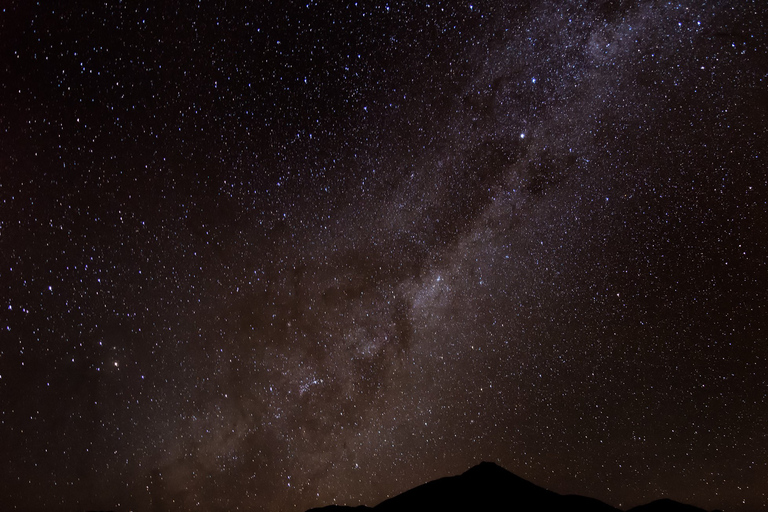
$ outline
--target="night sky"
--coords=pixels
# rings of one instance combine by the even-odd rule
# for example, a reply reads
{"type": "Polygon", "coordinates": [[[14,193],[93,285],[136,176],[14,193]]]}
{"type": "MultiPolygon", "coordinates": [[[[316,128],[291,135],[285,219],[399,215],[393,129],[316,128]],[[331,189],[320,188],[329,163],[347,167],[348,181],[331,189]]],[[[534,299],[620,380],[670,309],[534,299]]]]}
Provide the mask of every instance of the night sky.
{"type": "Polygon", "coordinates": [[[286,511],[328,504],[371,505],[430,479],[459,473],[486,459],[553,491],[589,495],[625,509],[661,497],[737,512],[767,510],[768,480],[768,4],[761,1],[583,1],[197,2],[36,2],[4,1],[0,14],[0,490],[3,510],[286,511]]]}

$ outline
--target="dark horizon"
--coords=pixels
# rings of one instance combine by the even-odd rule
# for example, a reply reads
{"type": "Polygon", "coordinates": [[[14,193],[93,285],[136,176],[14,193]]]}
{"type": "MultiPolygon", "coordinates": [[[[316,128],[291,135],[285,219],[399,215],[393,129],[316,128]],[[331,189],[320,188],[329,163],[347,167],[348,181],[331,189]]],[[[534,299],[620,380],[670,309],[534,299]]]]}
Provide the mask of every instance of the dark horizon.
{"type": "Polygon", "coordinates": [[[0,439],[0,495],[7,510],[294,511],[335,502],[369,504],[488,459],[554,492],[584,494],[621,508],[664,496],[711,510],[758,512],[768,504],[768,170],[768,3],[731,0],[470,1],[244,2],[32,2],[11,0],[0,7],[0,439]]]}

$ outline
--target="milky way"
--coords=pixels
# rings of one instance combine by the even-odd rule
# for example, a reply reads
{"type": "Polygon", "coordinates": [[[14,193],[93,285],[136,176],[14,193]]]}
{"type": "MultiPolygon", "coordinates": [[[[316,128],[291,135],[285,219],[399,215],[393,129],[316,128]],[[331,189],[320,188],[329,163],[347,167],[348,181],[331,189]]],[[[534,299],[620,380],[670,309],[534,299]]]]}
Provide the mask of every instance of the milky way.
{"type": "Polygon", "coordinates": [[[427,480],[463,471],[487,459],[551,490],[589,495],[624,508],[665,496],[704,507],[756,512],[768,502],[768,221],[766,163],[768,112],[768,14],[761,2],[308,2],[166,5],[13,2],[0,13],[0,329],[0,494],[8,510],[300,510],[329,503],[371,505],[427,480]]]}

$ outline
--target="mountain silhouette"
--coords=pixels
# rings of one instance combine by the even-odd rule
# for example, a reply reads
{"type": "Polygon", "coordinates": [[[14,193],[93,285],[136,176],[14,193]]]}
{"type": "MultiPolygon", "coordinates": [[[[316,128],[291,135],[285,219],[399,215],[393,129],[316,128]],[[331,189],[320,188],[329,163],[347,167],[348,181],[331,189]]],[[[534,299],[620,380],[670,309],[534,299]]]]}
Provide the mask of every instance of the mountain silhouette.
{"type": "MultiPolygon", "coordinates": [[[[452,511],[519,512],[549,511],[556,512],[620,512],[620,510],[596,499],[575,495],[562,495],[536,485],[491,462],[483,462],[460,475],[442,478],[416,487],[371,507],[362,506],[348,507],[335,505],[312,509],[307,512],[420,512],[433,511],[448,512],[452,511]]],[[[664,499],[634,508],[627,512],[706,512],[699,508],[664,499]]]]}

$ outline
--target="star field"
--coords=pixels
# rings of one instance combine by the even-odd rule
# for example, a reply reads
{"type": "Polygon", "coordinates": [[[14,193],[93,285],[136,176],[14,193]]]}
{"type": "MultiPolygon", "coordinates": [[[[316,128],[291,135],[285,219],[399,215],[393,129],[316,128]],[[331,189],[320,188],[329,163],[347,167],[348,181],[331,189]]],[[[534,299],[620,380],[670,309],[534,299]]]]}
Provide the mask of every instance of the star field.
{"type": "Polygon", "coordinates": [[[0,9],[0,417],[0,494],[7,510],[300,510],[328,504],[371,505],[421,483],[490,460],[554,492],[589,495],[625,509],[664,496],[706,508],[746,512],[764,510],[768,501],[768,183],[766,172],[768,109],[768,13],[760,1],[478,2],[199,2],[181,5],[134,2],[9,2],[0,9]]]}

